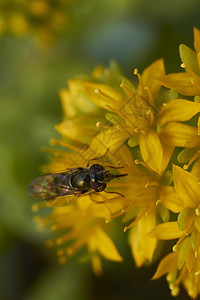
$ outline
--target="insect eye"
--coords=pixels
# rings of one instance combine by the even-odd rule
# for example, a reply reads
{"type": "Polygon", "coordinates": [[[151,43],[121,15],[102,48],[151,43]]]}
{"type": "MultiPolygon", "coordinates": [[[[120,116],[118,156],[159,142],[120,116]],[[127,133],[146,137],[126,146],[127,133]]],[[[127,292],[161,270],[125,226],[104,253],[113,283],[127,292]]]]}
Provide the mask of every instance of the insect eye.
{"type": "Polygon", "coordinates": [[[99,164],[94,164],[90,167],[89,171],[90,175],[95,175],[100,171],[105,170],[103,166],[99,164]]]}
{"type": "Polygon", "coordinates": [[[106,187],[106,184],[104,183],[96,182],[92,182],[91,180],[91,187],[95,192],[99,192],[103,191],[106,187]]]}

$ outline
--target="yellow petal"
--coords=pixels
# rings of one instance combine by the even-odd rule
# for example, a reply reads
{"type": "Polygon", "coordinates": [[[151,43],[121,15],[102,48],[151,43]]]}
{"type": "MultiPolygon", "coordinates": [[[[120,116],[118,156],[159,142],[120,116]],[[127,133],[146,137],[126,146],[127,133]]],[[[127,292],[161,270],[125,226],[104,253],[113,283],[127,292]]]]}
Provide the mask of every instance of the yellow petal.
{"type": "Polygon", "coordinates": [[[197,159],[192,168],[191,173],[198,178],[200,178],[200,158],[198,159],[197,159]]]}
{"type": "Polygon", "coordinates": [[[161,142],[163,150],[163,157],[161,169],[161,173],[163,173],[167,167],[172,155],[173,151],[174,151],[174,147],[173,146],[169,146],[165,144],[164,143],[160,138],[160,135],[159,138],[161,142]]]}
{"type": "Polygon", "coordinates": [[[195,217],[194,224],[195,228],[200,232],[200,217],[198,216],[199,217],[195,217]]]}
{"type": "Polygon", "coordinates": [[[143,71],[142,75],[142,79],[144,87],[149,87],[153,97],[154,98],[156,97],[158,92],[160,88],[160,83],[155,79],[158,79],[156,78],[165,74],[165,70],[164,63],[162,59],[159,59],[153,63],[143,71]]]}
{"type": "Polygon", "coordinates": [[[187,46],[183,44],[182,43],[179,47],[180,56],[183,63],[185,63],[191,70],[197,74],[199,74],[199,70],[198,66],[197,57],[195,51],[194,51],[187,46]]]}
{"type": "Polygon", "coordinates": [[[175,165],[173,165],[173,166],[174,186],[176,191],[181,199],[183,200],[185,207],[196,208],[199,203],[200,195],[200,190],[199,179],[192,174],[175,165]]]}
{"type": "Polygon", "coordinates": [[[178,253],[170,253],[161,260],[159,264],[155,274],[154,275],[152,279],[157,279],[165,274],[169,272],[175,271],[177,268],[177,263],[178,253]]]}
{"type": "Polygon", "coordinates": [[[174,89],[180,93],[187,96],[192,96],[199,95],[199,90],[192,84],[191,79],[192,79],[190,75],[187,73],[173,73],[164,76],[160,76],[158,79],[159,82],[164,86],[168,88],[174,89]]]}
{"type": "Polygon", "coordinates": [[[191,241],[190,237],[188,238],[184,238],[184,239],[181,244],[179,250],[178,265],[178,269],[181,269],[183,266],[185,262],[185,258],[189,251],[190,251],[191,247],[191,241]]]}
{"type": "Polygon", "coordinates": [[[139,143],[141,154],[143,159],[150,168],[155,171],[159,173],[161,173],[162,169],[163,151],[163,149],[159,138],[156,132],[152,131],[149,131],[146,135],[140,134],[139,139],[139,143]]]}
{"type": "Polygon", "coordinates": [[[107,234],[99,227],[97,229],[96,227],[95,233],[92,238],[93,245],[93,249],[95,249],[103,256],[107,259],[112,261],[116,261],[120,262],[123,261],[123,258],[122,258],[113,242],[107,234]]]}
{"type": "Polygon", "coordinates": [[[85,95],[84,86],[84,80],[70,79],[68,82],[68,90],[64,89],[60,91],[60,95],[63,108],[64,112],[67,117],[71,117],[75,116],[78,112],[81,113],[81,112],[90,113],[97,111],[98,111],[98,107],[94,105],[90,99],[85,95]]]}
{"type": "Polygon", "coordinates": [[[188,254],[186,255],[185,259],[187,266],[188,269],[190,273],[195,273],[200,271],[200,263],[198,259],[196,258],[193,250],[190,250],[188,254]]]}
{"type": "Polygon", "coordinates": [[[160,199],[162,204],[170,210],[176,213],[180,212],[183,208],[184,204],[182,200],[179,198],[178,194],[177,194],[172,186],[163,186],[162,189],[160,199]]]}
{"type": "Polygon", "coordinates": [[[103,273],[101,261],[99,255],[93,255],[92,258],[91,263],[92,261],[92,267],[94,272],[97,277],[100,277],[103,273]]]}
{"type": "Polygon", "coordinates": [[[128,133],[124,131],[120,131],[115,127],[114,126],[106,130],[100,130],[98,134],[94,137],[90,144],[90,148],[97,154],[100,155],[104,155],[108,148],[109,149],[109,153],[113,153],[113,155],[117,155],[115,154],[123,147],[124,143],[129,136],[129,134],[128,133]]]}
{"type": "Polygon", "coordinates": [[[144,255],[143,249],[142,249],[140,244],[139,237],[137,227],[138,226],[136,223],[136,226],[132,228],[129,232],[129,235],[128,240],[131,247],[131,252],[135,262],[136,266],[136,267],[140,267],[145,263],[146,259],[146,257],[144,255]]]}
{"type": "Polygon", "coordinates": [[[159,111],[155,121],[156,121],[157,124],[164,124],[175,121],[186,121],[190,119],[199,112],[200,112],[200,103],[196,103],[191,101],[189,101],[182,99],[176,99],[168,102],[163,105],[159,111]]]}
{"type": "Polygon", "coordinates": [[[56,130],[65,138],[71,139],[73,143],[73,141],[78,141],[83,143],[87,141],[88,143],[95,135],[97,131],[96,122],[98,121],[96,120],[101,121],[101,117],[93,116],[88,117],[88,115],[86,114],[81,114],[81,115],[74,118],[69,119],[69,118],[65,119],[64,121],[59,124],[55,126],[56,130]]]}
{"type": "Polygon", "coordinates": [[[178,228],[177,223],[178,222],[167,222],[160,224],[155,227],[148,235],[149,236],[162,240],[167,240],[179,238],[181,235],[182,237],[183,232],[178,228]]]}
{"type": "Polygon", "coordinates": [[[183,124],[173,122],[168,124],[167,124],[161,132],[160,130],[159,136],[162,141],[163,141],[169,146],[185,147],[192,148],[199,147],[200,145],[200,138],[198,135],[197,128],[183,124]]]}
{"type": "Polygon", "coordinates": [[[118,109],[122,108],[123,104],[125,103],[125,99],[124,95],[108,85],[95,83],[85,83],[84,87],[87,94],[91,101],[98,106],[107,109],[107,106],[111,106],[113,108],[118,110],[118,109]]]}
{"type": "Polygon", "coordinates": [[[147,260],[151,261],[155,250],[156,244],[157,242],[155,238],[150,237],[147,235],[155,226],[156,219],[155,215],[155,211],[152,211],[147,217],[145,216],[139,220],[137,224],[131,229],[129,238],[129,242],[131,246],[132,254],[135,260],[136,266],[140,266],[147,260]]]}

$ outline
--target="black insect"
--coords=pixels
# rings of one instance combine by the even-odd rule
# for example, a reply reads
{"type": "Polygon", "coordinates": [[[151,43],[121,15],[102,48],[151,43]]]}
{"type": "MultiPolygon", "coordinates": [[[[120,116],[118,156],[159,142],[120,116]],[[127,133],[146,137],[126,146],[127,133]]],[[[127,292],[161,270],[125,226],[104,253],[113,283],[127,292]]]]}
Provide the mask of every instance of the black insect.
{"type": "MultiPolygon", "coordinates": [[[[29,186],[29,195],[34,198],[38,198],[43,199],[48,201],[55,200],[54,203],[59,206],[59,198],[62,198],[62,206],[72,203],[76,198],[87,193],[92,192],[101,192],[105,190],[107,183],[113,179],[120,177],[126,176],[128,174],[114,174],[107,170],[100,164],[94,164],[90,167],[82,168],[83,167],[68,169],[64,172],[52,174],[47,174],[39,177],[32,181],[29,186]]],[[[108,167],[117,169],[122,167],[116,167],[110,166],[108,167]]]]}

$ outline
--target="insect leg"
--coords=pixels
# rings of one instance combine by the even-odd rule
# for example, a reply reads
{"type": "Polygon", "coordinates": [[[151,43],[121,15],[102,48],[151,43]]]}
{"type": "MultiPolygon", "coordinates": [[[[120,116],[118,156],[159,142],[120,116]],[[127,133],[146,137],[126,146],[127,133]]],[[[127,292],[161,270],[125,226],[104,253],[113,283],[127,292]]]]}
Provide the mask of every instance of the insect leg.
{"type": "Polygon", "coordinates": [[[116,194],[124,198],[126,197],[122,194],[118,192],[112,191],[114,192],[110,191],[104,190],[104,192],[112,194],[116,194]]]}
{"type": "Polygon", "coordinates": [[[96,203],[97,204],[101,204],[105,205],[105,206],[108,210],[110,214],[110,217],[112,217],[112,212],[110,208],[110,207],[104,202],[108,200],[103,201],[99,201],[92,198],[91,195],[95,192],[93,192],[89,194],[90,198],[91,201],[96,203]]]}
{"type": "Polygon", "coordinates": [[[119,166],[119,167],[108,165],[104,166],[106,168],[121,169],[125,167],[123,166],[119,166]]]}

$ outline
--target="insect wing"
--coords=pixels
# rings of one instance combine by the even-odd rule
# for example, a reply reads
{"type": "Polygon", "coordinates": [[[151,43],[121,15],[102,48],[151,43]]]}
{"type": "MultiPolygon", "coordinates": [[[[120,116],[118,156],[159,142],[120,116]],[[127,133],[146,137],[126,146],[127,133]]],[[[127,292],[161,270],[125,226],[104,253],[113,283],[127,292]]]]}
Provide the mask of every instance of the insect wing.
{"type": "Polygon", "coordinates": [[[50,205],[55,206],[64,206],[73,203],[74,201],[81,193],[72,187],[71,187],[70,183],[71,175],[71,171],[74,169],[69,169],[64,172],[55,174],[47,174],[39,177],[32,181],[29,186],[29,195],[34,198],[38,198],[42,199],[47,200],[50,205]]]}
{"type": "Polygon", "coordinates": [[[51,206],[56,207],[63,207],[68,205],[71,204],[75,203],[76,199],[80,196],[80,193],[76,193],[78,194],[73,194],[69,195],[56,197],[52,199],[48,200],[48,204],[51,206]]]}

